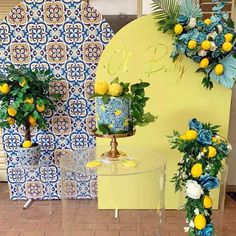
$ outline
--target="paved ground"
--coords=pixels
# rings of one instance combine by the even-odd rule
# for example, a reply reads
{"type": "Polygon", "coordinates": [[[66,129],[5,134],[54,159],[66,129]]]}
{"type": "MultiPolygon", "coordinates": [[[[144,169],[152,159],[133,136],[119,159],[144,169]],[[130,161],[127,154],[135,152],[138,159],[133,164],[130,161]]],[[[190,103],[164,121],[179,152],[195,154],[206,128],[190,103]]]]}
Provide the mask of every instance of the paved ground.
{"type": "MultiPolygon", "coordinates": [[[[114,211],[108,210],[96,210],[96,201],[66,201],[63,205],[61,201],[41,201],[35,202],[29,210],[22,210],[23,202],[11,201],[8,198],[8,190],[6,184],[0,184],[0,236],[157,236],[158,222],[157,213],[153,211],[134,211],[126,210],[120,211],[118,220],[114,216],[114,211]]],[[[236,203],[228,196],[226,200],[226,208],[222,219],[217,214],[215,222],[217,226],[222,231],[217,236],[236,236],[236,203]]],[[[184,212],[179,212],[169,210],[165,212],[165,218],[161,236],[188,236],[183,233],[184,219],[184,212]]]]}

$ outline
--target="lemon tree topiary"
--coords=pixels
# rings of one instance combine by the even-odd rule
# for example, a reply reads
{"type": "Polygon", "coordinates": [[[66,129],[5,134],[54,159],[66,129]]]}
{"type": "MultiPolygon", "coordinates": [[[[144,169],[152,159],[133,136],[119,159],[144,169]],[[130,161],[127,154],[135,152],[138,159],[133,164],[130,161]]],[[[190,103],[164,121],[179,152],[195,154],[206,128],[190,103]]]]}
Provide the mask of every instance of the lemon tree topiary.
{"type": "Polygon", "coordinates": [[[46,120],[44,116],[45,112],[49,110],[54,110],[53,99],[59,99],[61,95],[57,94],[53,94],[48,91],[50,91],[51,83],[54,78],[54,76],[50,70],[40,70],[36,69],[32,70],[24,66],[17,67],[13,65],[11,65],[0,71],[0,97],[1,101],[0,108],[0,127],[4,128],[8,128],[15,124],[18,126],[24,125],[25,129],[25,140],[22,146],[26,148],[32,146],[31,137],[31,128],[36,126],[40,129],[46,127],[46,120]]]}

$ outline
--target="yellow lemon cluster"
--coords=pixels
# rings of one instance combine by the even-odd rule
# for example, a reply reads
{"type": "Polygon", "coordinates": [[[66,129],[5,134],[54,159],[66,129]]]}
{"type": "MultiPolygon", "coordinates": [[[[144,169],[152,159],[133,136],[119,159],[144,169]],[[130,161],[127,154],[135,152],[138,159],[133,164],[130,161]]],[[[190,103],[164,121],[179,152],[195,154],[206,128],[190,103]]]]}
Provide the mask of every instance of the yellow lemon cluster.
{"type": "Polygon", "coordinates": [[[205,228],[206,226],[206,219],[204,215],[200,214],[199,214],[195,216],[194,221],[194,225],[196,229],[201,230],[205,228]]]}
{"type": "Polygon", "coordinates": [[[6,95],[7,94],[10,92],[10,87],[8,83],[4,83],[0,85],[0,92],[6,95]]]}
{"type": "Polygon", "coordinates": [[[117,83],[112,83],[109,87],[109,84],[105,81],[97,81],[95,84],[95,93],[99,95],[103,95],[108,94],[112,96],[116,96],[115,97],[119,96],[123,93],[123,89],[121,85],[117,83]]]}
{"type": "Polygon", "coordinates": [[[212,197],[210,197],[206,195],[204,195],[203,200],[203,204],[204,208],[208,209],[211,208],[212,208],[213,204],[213,202],[211,198],[212,197]]]}
{"type": "Polygon", "coordinates": [[[25,140],[22,145],[23,148],[28,148],[32,147],[32,142],[29,140],[25,140]]]}
{"type": "Polygon", "coordinates": [[[232,43],[227,41],[228,42],[223,43],[222,47],[223,51],[228,52],[230,52],[231,51],[233,47],[232,43]]]}
{"type": "Polygon", "coordinates": [[[205,49],[203,50],[209,51],[211,47],[212,46],[210,41],[206,40],[204,40],[201,44],[202,49],[205,49]]]}
{"type": "Polygon", "coordinates": [[[181,139],[186,140],[192,141],[196,139],[198,135],[197,131],[193,130],[187,130],[186,133],[180,136],[181,139]]]}
{"type": "Polygon", "coordinates": [[[193,165],[191,169],[191,173],[194,178],[197,178],[201,176],[203,172],[202,165],[201,163],[197,163],[193,165]]]}
{"type": "Polygon", "coordinates": [[[176,24],[174,28],[174,31],[176,35],[178,35],[182,34],[183,30],[183,26],[180,24],[176,24]]]}
{"type": "Polygon", "coordinates": [[[209,65],[209,59],[207,58],[203,58],[200,62],[199,66],[201,66],[199,67],[204,69],[208,67],[209,65]]]}
{"type": "Polygon", "coordinates": [[[220,76],[221,75],[224,73],[224,66],[221,64],[217,64],[214,69],[215,74],[220,76]]]}
{"type": "Polygon", "coordinates": [[[196,40],[190,40],[188,43],[188,48],[191,49],[195,49],[197,45],[197,44],[196,40]]]}

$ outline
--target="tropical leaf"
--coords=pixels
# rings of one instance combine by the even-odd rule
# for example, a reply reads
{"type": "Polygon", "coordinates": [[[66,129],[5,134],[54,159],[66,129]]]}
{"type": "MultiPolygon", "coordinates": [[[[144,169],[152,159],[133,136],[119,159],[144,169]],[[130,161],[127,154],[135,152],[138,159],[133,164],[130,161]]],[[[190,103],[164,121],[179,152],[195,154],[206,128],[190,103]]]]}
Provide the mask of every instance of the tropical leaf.
{"type": "Polygon", "coordinates": [[[197,0],[181,0],[180,9],[180,15],[184,15],[190,18],[202,18],[203,14],[199,4],[199,1],[197,0]]]}
{"type": "Polygon", "coordinates": [[[236,77],[236,60],[233,55],[232,53],[230,54],[222,59],[222,60],[218,62],[224,66],[224,73],[221,75],[216,75],[214,71],[215,70],[210,67],[206,68],[206,72],[208,73],[210,78],[216,81],[221,84],[227,88],[231,88],[232,89],[235,83],[236,77]]]}
{"type": "Polygon", "coordinates": [[[171,30],[173,30],[174,26],[176,23],[177,17],[179,16],[180,8],[179,2],[176,0],[153,0],[152,6],[153,10],[153,14],[157,20],[157,21],[160,26],[159,30],[163,30],[165,32],[171,30]]]}

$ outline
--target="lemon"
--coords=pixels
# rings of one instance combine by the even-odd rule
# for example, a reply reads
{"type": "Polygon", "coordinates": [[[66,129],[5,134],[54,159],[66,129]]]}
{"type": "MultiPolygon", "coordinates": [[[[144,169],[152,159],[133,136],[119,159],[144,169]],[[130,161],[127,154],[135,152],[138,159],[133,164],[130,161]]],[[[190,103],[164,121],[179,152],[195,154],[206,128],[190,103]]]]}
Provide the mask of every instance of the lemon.
{"type": "Polygon", "coordinates": [[[122,94],[123,90],[122,86],[121,85],[117,83],[114,83],[110,85],[109,88],[109,94],[112,96],[120,96],[122,94]]]}
{"type": "Polygon", "coordinates": [[[13,125],[15,123],[15,119],[11,117],[9,117],[8,116],[7,121],[9,125],[13,125]]]}
{"type": "Polygon", "coordinates": [[[230,52],[232,50],[233,46],[231,42],[226,42],[222,45],[222,49],[226,52],[230,52]]]}
{"type": "Polygon", "coordinates": [[[191,141],[196,139],[198,135],[197,131],[193,130],[187,130],[185,134],[186,138],[186,140],[190,140],[191,141]]]}
{"type": "Polygon", "coordinates": [[[225,36],[225,41],[228,42],[232,41],[233,37],[233,34],[232,33],[229,33],[225,34],[224,38],[225,36]]]}
{"type": "Polygon", "coordinates": [[[36,104],[36,107],[37,111],[41,113],[42,112],[45,110],[45,105],[44,104],[40,105],[36,104]]]}
{"type": "Polygon", "coordinates": [[[126,119],[123,124],[126,128],[129,124],[129,123],[128,119],[126,119]]]}
{"type": "Polygon", "coordinates": [[[22,145],[23,148],[30,148],[32,146],[32,142],[29,140],[25,140],[22,145]]]}
{"type": "Polygon", "coordinates": [[[209,146],[208,149],[208,157],[211,158],[215,157],[217,153],[217,152],[215,148],[211,146],[209,146]]]}
{"type": "Polygon", "coordinates": [[[111,124],[110,123],[108,127],[111,129],[113,128],[113,125],[111,124]]]}
{"type": "Polygon", "coordinates": [[[21,87],[24,87],[26,84],[27,83],[25,79],[23,79],[22,82],[19,83],[21,87]]]}
{"type": "Polygon", "coordinates": [[[198,43],[194,40],[190,40],[188,43],[188,47],[189,49],[193,49],[196,48],[197,44],[198,43]]]}
{"type": "Polygon", "coordinates": [[[207,40],[204,40],[201,44],[202,49],[206,50],[206,51],[210,50],[211,46],[211,42],[207,40]]]}
{"type": "Polygon", "coordinates": [[[200,62],[199,66],[201,66],[199,67],[204,69],[208,67],[209,65],[209,59],[207,58],[203,58],[200,62]]]}
{"type": "Polygon", "coordinates": [[[35,126],[36,124],[36,119],[32,116],[30,116],[29,115],[28,120],[31,126],[35,126]]]}
{"type": "Polygon", "coordinates": [[[194,164],[191,169],[191,173],[194,178],[197,178],[201,176],[203,172],[202,168],[202,164],[200,163],[196,163],[198,164],[194,164]]]}
{"type": "Polygon", "coordinates": [[[120,116],[122,113],[122,111],[120,110],[116,110],[115,113],[116,116],[120,116]]]}
{"type": "Polygon", "coordinates": [[[206,224],[206,219],[204,215],[200,214],[199,214],[195,216],[194,220],[194,224],[196,229],[201,230],[205,228],[206,224]]]}
{"type": "Polygon", "coordinates": [[[95,93],[100,95],[104,95],[108,93],[109,89],[109,86],[107,82],[105,81],[96,81],[95,84],[95,93]]]}
{"type": "Polygon", "coordinates": [[[180,35],[183,31],[183,26],[180,24],[176,24],[174,28],[174,31],[176,35],[180,35]]]}
{"type": "Polygon", "coordinates": [[[15,117],[17,113],[17,110],[16,109],[12,107],[8,107],[8,113],[11,117],[15,117]]]}
{"type": "Polygon", "coordinates": [[[10,91],[10,85],[9,87],[8,83],[4,83],[0,85],[0,92],[4,94],[8,94],[10,91]]]}
{"type": "Polygon", "coordinates": [[[210,197],[206,195],[204,195],[203,200],[203,204],[204,208],[208,209],[211,208],[212,208],[213,204],[213,202],[211,198],[212,197],[210,197]]]}
{"type": "Polygon", "coordinates": [[[34,98],[28,98],[30,97],[26,98],[24,102],[26,103],[33,104],[34,102],[34,98]]]}
{"type": "Polygon", "coordinates": [[[123,160],[122,162],[122,166],[128,168],[136,167],[137,165],[136,161],[132,160],[123,160]]]}
{"type": "Polygon", "coordinates": [[[212,23],[211,19],[208,18],[204,20],[204,22],[206,25],[210,25],[212,23]]]}
{"type": "Polygon", "coordinates": [[[217,138],[215,137],[212,137],[212,142],[217,143],[218,144],[222,142],[217,138]]]}
{"type": "Polygon", "coordinates": [[[98,160],[94,160],[89,162],[86,164],[87,169],[88,168],[94,168],[98,167],[102,165],[102,162],[98,160]]]}
{"type": "Polygon", "coordinates": [[[221,64],[217,64],[214,69],[215,74],[218,75],[222,75],[224,72],[224,66],[221,64]]]}

